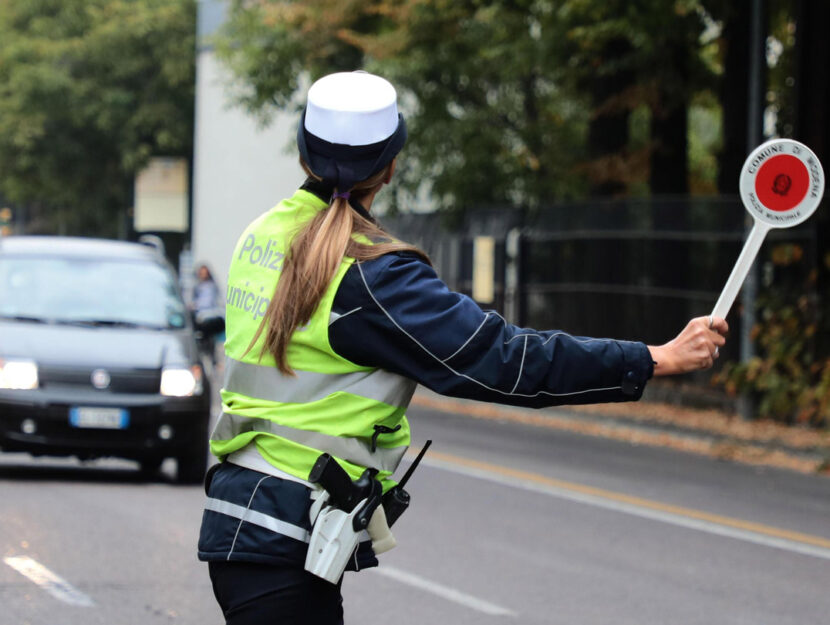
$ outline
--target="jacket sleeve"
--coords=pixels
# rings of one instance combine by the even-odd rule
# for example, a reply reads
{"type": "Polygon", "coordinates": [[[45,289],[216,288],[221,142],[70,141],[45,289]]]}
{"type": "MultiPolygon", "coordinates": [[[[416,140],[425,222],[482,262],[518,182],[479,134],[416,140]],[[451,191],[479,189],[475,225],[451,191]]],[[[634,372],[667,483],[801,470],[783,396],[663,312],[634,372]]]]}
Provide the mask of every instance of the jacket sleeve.
{"type": "Polygon", "coordinates": [[[510,325],[495,311],[482,311],[470,297],[451,291],[428,264],[410,254],[390,254],[351,267],[337,290],[329,327],[329,342],[336,353],[356,364],[380,368],[400,374],[444,395],[529,407],[638,400],[654,370],[650,354],[644,343],[572,336],[559,330],[539,331],[510,325]]]}

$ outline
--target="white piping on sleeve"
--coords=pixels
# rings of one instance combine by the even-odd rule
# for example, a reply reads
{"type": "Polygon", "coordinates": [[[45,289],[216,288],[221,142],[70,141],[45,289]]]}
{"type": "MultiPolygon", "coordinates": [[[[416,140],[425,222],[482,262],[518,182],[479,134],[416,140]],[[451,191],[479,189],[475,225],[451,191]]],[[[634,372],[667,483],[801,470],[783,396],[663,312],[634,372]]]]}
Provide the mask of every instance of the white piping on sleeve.
{"type": "MultiPolygon", "coordinates": [[[[427,354],[445,367],[452,373],[457,376],[468,380],[492,392],[508,396],[514,396],[532,398],[542,395],[554,397],[564,397],[584,394],[594,392],[617,390],[621,390],[621,385],[611,387],[607,387],[577,391],[566,393],[553,393],[546,391],[539,391],[532,395],[505,391],[491,387],[484,383],[472,377],[457,371],[434,354],[403,328],[382,305],[377,299],[367,283],[361,264],[357,265],[359,271],[364,285],[368,293],[374,302],[395,327],[422,349],[427,354]]],[[[498,316],[503,319],[499,314],[498,316]]]]}
{"type": "Polygon", "coordinates": [[[600,341],[607,341],[612,339],[595,338],[591,338],[579,339],[568,334],[564,332],[556,332],[546,339],[543,343],[544,346],[554,338],[558,336],[568,336],[574,341],[578,343],[587,343],[600,341]]]}
{"type": "Polygon", "coordinates": [[[518,374],[515,385],[511,391],[511,394],[515,392],[520,382],[523,370],[523,365],[525,360],[527,345],[528,338],[526,335],[525,338],[523,348],[522,359],[520,364],[520,368],[518,374]]]}
{"type": "Polygon", "coordinates": [[[486,313],[491,314],[497,317],[507,326],[507,322],[505,318],[495,310],[490,310],[486,313]]]}
{"type": "Polygon", "coordinates": [[[335,322],[349,315],[362,309],[362,307],[357,307],[345,313],[341,314],[331,311],[330,314],[329,326],[335,322]]]}
{"type": "MultiPolygon", "coordinates": [[[[577,343],[584,343],[608,341],[614,339],[592,338],[583,338],[581,339],[564,332],[555,332],[543,341],[541,345],[545,345],[553,339],[559,336],[567,336],[577,343]]],[[[522,334],[517,334],[503,343],[508,344],[519,338],[528,337],[539,338],[540,340],[544,338],[541,333],[526,333],[522,334]]]]}
{"type": "Polygon", "coordinates": [[[454,353],[440,362],[445,363],[450,360],[464,349],[468,345],[481,329],[485,324],[491,312],[487,312],[482,322],[474,332],[465,342],[462,346],[457,349],[454,353]]]}

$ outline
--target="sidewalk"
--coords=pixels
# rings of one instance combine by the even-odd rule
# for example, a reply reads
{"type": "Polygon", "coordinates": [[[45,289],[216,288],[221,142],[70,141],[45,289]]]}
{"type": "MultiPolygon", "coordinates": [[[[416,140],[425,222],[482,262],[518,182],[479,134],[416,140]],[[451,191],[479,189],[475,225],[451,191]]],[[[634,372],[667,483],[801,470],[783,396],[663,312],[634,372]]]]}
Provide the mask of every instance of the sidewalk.
{"type": "Polygon", "coordinates": [[[656,446],[751,465],[774,467],[830,477],[830,431],[821,432],[764,421],[744,421],[740,417],[715,410],[703,410],[647,401],[562,407],[537,410],[443,397],[419,385],[412,402],[413,406],[445,411],[480,419],[501,420],[624,441],[634,445],[656,446]]]}

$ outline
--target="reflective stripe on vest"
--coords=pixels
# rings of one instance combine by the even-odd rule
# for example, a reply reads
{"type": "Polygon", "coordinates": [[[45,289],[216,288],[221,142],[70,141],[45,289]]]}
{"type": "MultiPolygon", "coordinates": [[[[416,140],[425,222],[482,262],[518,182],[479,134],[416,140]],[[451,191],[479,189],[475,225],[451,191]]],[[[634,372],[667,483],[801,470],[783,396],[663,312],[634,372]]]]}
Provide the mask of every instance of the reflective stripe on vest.
{"type": "Polygon", "coordinates": [[[221,413],[211,438],[219,440],[228,440],[246,432],[259,432],[273,434],[294,442],[332,455],[357,465],[382,471],[394,472],[409,446],[390,448],[377,447],[376,451],[372,452],[369,444],[359,439],[334,436],[312,431],[287,427],[266,419],[259,419],[226,413],[221,413]]]}
{"type": "Polygon", "coordinates": [[[309,403],[323,399],[335,392],[345,392],[377,401],[391,406],[406,408],[414,391],[414,383],[404,377],[382,370],[357,371],[340,374],[326,374],[299,370],[295,371],[296,377],[283,376],[275,367],[242,362],[226,356],[224,389],[247,396],[280,403],[309,403]]]}
{"type": "Polygon", "coordinates": [[[404,413],[416,386],[412,380],[375,368],[358,365],[337,354],[329,344],[328,331],[335,294],[353,259],[344,258],[307,323],[294,331],[286,352],[287,363],[297,376],[284,376],[277,368],[273,355],[264,349],[266,333],[262,332],[253,346],[250,342],[257,332],[282,271],[282,262],[290,247],[291,238],[316,212],[327,209],[327,203],[302,189],[250,224],[237,242],[228,275],[225,354],[226,378],[222,394],[223,412],[211,436],[211,451],[222,459],[250,445],[272,466],[304,481],[320,453],[327,452],[342,462],[345,470],[356,480],[366,467],[379,470],[377,478],[387,486],[410,441],[409,426],[404,413]],[[378,424],[388,429],[378,440],[374,452],[370,447],[378,424]]]}
{"type": "MultiPolygon", "coordinates": [[[[224,387],[226,391],[281,404],[306,404],[324,399],[338,392],[348,393],[400,408],[408,406],[416,385],[412,380],[383,370],[356,371],[342,374],[328,374],[295,370],[296,377],[285,376],[274,367],[242,362],[229,357],[225,361],[226,369],[224,387]]],[[[390,448],[378,446],[373,453],[369,444],[362,439],[333,436],[318,432],[290,427],[279,423],[276,415],[271,419],[258,419],[223,412],[212,434],[211,439],[229,440],[245,432],[255,431],[272,434],[332,455],[354,464],[383,471],[394,472],[407,449],[407,445],[390,448]]]]}

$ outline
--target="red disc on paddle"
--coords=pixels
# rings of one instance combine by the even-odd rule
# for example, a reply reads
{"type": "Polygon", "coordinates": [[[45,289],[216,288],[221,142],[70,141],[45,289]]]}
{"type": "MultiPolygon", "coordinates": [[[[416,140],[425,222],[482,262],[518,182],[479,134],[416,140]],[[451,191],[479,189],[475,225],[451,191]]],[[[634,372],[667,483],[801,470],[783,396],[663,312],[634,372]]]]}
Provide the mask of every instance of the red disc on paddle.
{"type": "Polygon", "coordinates": [[[773,157],[766,161],[760,168],[755,179],[755,189],[758,200],[770,210],[778,212],[789,211],[798,205],[806,197],[810,183],[810,172],[804,163],[797,157],[787,154],[782,154],[773,157]]]}
{"type": "Polygon", "coordinates": [[[788,228],[804,222],[816,209],[823,199],[825,182],[823,169],[815,154],[805,145],[790,139],[772,139],[757,147],[746,159],[739,178],[739,191],[742,202],[753,219],[773,228],[788,228]]]}

